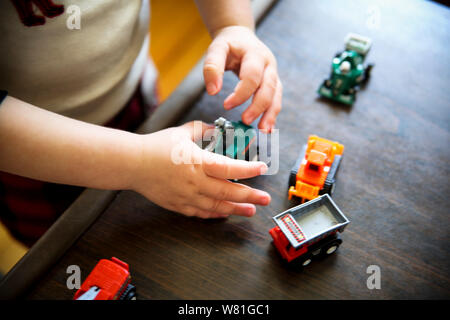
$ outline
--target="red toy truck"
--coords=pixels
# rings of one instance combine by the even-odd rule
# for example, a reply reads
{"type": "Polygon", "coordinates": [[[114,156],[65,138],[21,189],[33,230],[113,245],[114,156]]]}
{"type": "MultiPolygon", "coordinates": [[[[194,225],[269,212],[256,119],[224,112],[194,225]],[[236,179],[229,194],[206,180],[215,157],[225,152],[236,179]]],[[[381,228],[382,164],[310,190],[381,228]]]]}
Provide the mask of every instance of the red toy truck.
{"type": "Polygon", "coordinates": [[[281,255],[287,262],[296,264],[301,267],[309,265],[313,259],[317,257],[330,255],[336,251],[342,242],[339,233],[343,232],[345,228],[350,222],[340,210],[328,194],[325,194],[315,199],[290,209],[273,217],[273,219],[277,226],[271,229],[269,232],[273,239],[273,243],[281,255]]]}
{"type": "Polygon", "coordinates": [[[114,257],[109,260],[105,259],[100,260],[84,282],[79,290],[75,293],[74,300],[136,300],[136,288],[130,284],[131,278],[128,264],[114,257]]]}

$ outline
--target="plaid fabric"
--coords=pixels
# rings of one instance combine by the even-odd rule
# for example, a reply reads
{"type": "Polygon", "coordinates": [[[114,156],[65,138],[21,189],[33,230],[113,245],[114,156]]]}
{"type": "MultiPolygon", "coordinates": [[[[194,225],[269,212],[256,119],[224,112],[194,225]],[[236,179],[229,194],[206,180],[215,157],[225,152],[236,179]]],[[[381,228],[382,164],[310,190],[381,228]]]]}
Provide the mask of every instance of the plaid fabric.
{"type": "MultiPolygon", "coordinates": [[[[80,194],[85,188],[44,182],[6,173],[0,171],[0,220],[9,230],[14,237],[28,246],[32,246],[47,230],[55,221],[70,205],[80,194]]],[[[143,121],[147,117],[155,110],[156,106],[146,106],[139,87],[122,111],[104,126],[130,131],[134,131],[143,121]]]]}

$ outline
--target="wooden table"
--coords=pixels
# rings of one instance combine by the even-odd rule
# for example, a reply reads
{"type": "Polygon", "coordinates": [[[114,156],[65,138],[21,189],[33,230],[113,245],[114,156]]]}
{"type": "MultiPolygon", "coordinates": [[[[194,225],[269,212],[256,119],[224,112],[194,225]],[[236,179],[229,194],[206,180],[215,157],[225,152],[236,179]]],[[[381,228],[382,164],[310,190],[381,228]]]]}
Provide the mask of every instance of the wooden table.
{"type": "MultiPolygon", "coordinates": [[[[246,181],[248,185],[268,191],[273,196],[269,207],[259,207],[254,218],[232,217],[226,220],[204,220],[189,218],[162,209],[135,193],[127,191],[121,192],[92,226],[41,280],[25,296],[30,299],[71,299],[74,292],[66,288],[66,268],[70,265],[80,265],[83,280],[99,259],[116,256],[130,264],[133,280],[141,299],[307,299],[450,298],[450,242],[449,205],[450,125],[449,9],[436,3],[391,1],[374,6],[368,1],[311,1],[281,0],[261,25],[257,33],[278,58],[280,76],[284,84],[284,104],[276,125],[280,130],[280,169],[276,175],[260,177],[246,181]],[[271,217],[293,205],[287,199],[287,185],[289,170],[308,135],[313,133],[342,142],[345,146],[345,153],[334,197],[335,202],[352,222],[342,235],[344,243],[336,254],[320,262],[314,262],[302,272],[286,268],[272,244],[268,230],[274,226],[271,217]],[[359,93],[354,107],[347,107],[317,99],[316,89],[329,73],[331,60],[335,53],[343,48],[343,39],[348,32],[360,33],[373,38],[373,46],[367,60],[376,64],[368,85],[359,93]],[[369,265],[378,265],[381,271],[381,289],[368,290],[366,282],[369,275],[366,271],[369,265]]],[[[217,97],[203,96],[180,122],[196,119],[211,121],[222,115],[237,120],[244,107],[225,113],[220,106],[237,81],[232,75],[226,75],[224,90],[217,97]]]]}

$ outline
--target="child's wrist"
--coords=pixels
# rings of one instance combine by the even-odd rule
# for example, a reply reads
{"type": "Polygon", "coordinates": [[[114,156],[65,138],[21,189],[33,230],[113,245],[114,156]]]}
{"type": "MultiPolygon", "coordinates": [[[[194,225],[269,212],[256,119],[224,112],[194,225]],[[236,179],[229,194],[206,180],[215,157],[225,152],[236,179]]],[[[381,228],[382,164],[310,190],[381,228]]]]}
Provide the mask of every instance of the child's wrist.
{"type": "Polygon", "coordinates": [[[211,32],[211,35],[213,39],[215,38],[220,34],[228,30],[235,28],[244,28],[249,31],[253,33],[254,33],[255,29],[254,26],[248,25],[231,24],[229,25],[221,26],[221,27],[216,29],[211,32]]]}
{"type": "Polygon", "coordinates": [[[133,134],[132,141],[133,146],[132,151],[128,156],[128,160],[131,165],[128,168],[128,173],[124,175],[124,189],[129,190],[135,190],[139,180],[139,177],[143,176],[145,159],[146,155],[144,139],[145,135],[137,134],[133,134]]]}
{"type": "Polygon", "coordinates": [[[111,155],[112,157],[108,166],[110,171],[111,177],[105,181],[107,183],[106,188],[116,190],[135,190],[134,186],[138,178],[142,173],[143,150],[142,135],[128,132],[120,132],[119,136],[115,136],[114,140],[116,145],[115,150],[111,155]]]}

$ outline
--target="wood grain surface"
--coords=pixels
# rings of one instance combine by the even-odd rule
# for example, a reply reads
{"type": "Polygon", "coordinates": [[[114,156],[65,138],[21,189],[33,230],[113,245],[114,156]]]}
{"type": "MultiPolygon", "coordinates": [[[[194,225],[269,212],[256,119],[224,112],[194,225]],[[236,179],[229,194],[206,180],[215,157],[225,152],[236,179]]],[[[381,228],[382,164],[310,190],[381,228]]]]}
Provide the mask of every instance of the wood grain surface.
{"type": "MultiPolygon", "coordinates": [[[[385,1],[375,5],[370,1],[313,1],[281,0],[259,27],[258,34],[277,56],[280,76],[284,85],[284,104],[277,122],[280,133],[280,167],[277,175],[257,177],[243,183],[268,191],[273,196],[269,207],[258,207],[256,216],[249,219],[240,217],[218,220],[192,219],[160,208],[139,195],[129,191],[121,192],[104,213],[51,270],[25,296],[29,299],[71,299],[75,291],[66,288],[66,268],[70,265],[80,265],[84,279],[100,259],[115,256],[130,264],[133,280],[141,299],[387,299],[450,298],[449,206],[450,124],[450,80],[449,55],[450,9],[436,3],[412,1],[385,1]],[[301,273],[284,264],[272,244],[268,230],[274,226],[270,217],[294,205],[286,199],[289,170],[310,133],[339,141],[346,146],[334,197],[335,202],[352,222],[341,236],[344,242],[336,254],[321,261],[315,261],[301,273]],[[354,107],[346,107],[318,99],[316,89],[330,71],[331,58],[344,47],[343,39],[348,32],[356,32],[373,38],[373,46],[367,60],[376,63],[369,84],[358,93],[354,107]],[[366,283],[368,276],[366,270],[369,265],[378,265],[381,270],[381,290],[368,290],[366,283]]],[[[226,74],[223,92],[213,98],[205,94],[184,118],[182,122],[195,119],[211,122],[219,116],[237,120],[244,107],[224,112],[222,106],[223,100],[232,90],[237,80],[232,74],[226,74]]]]}

